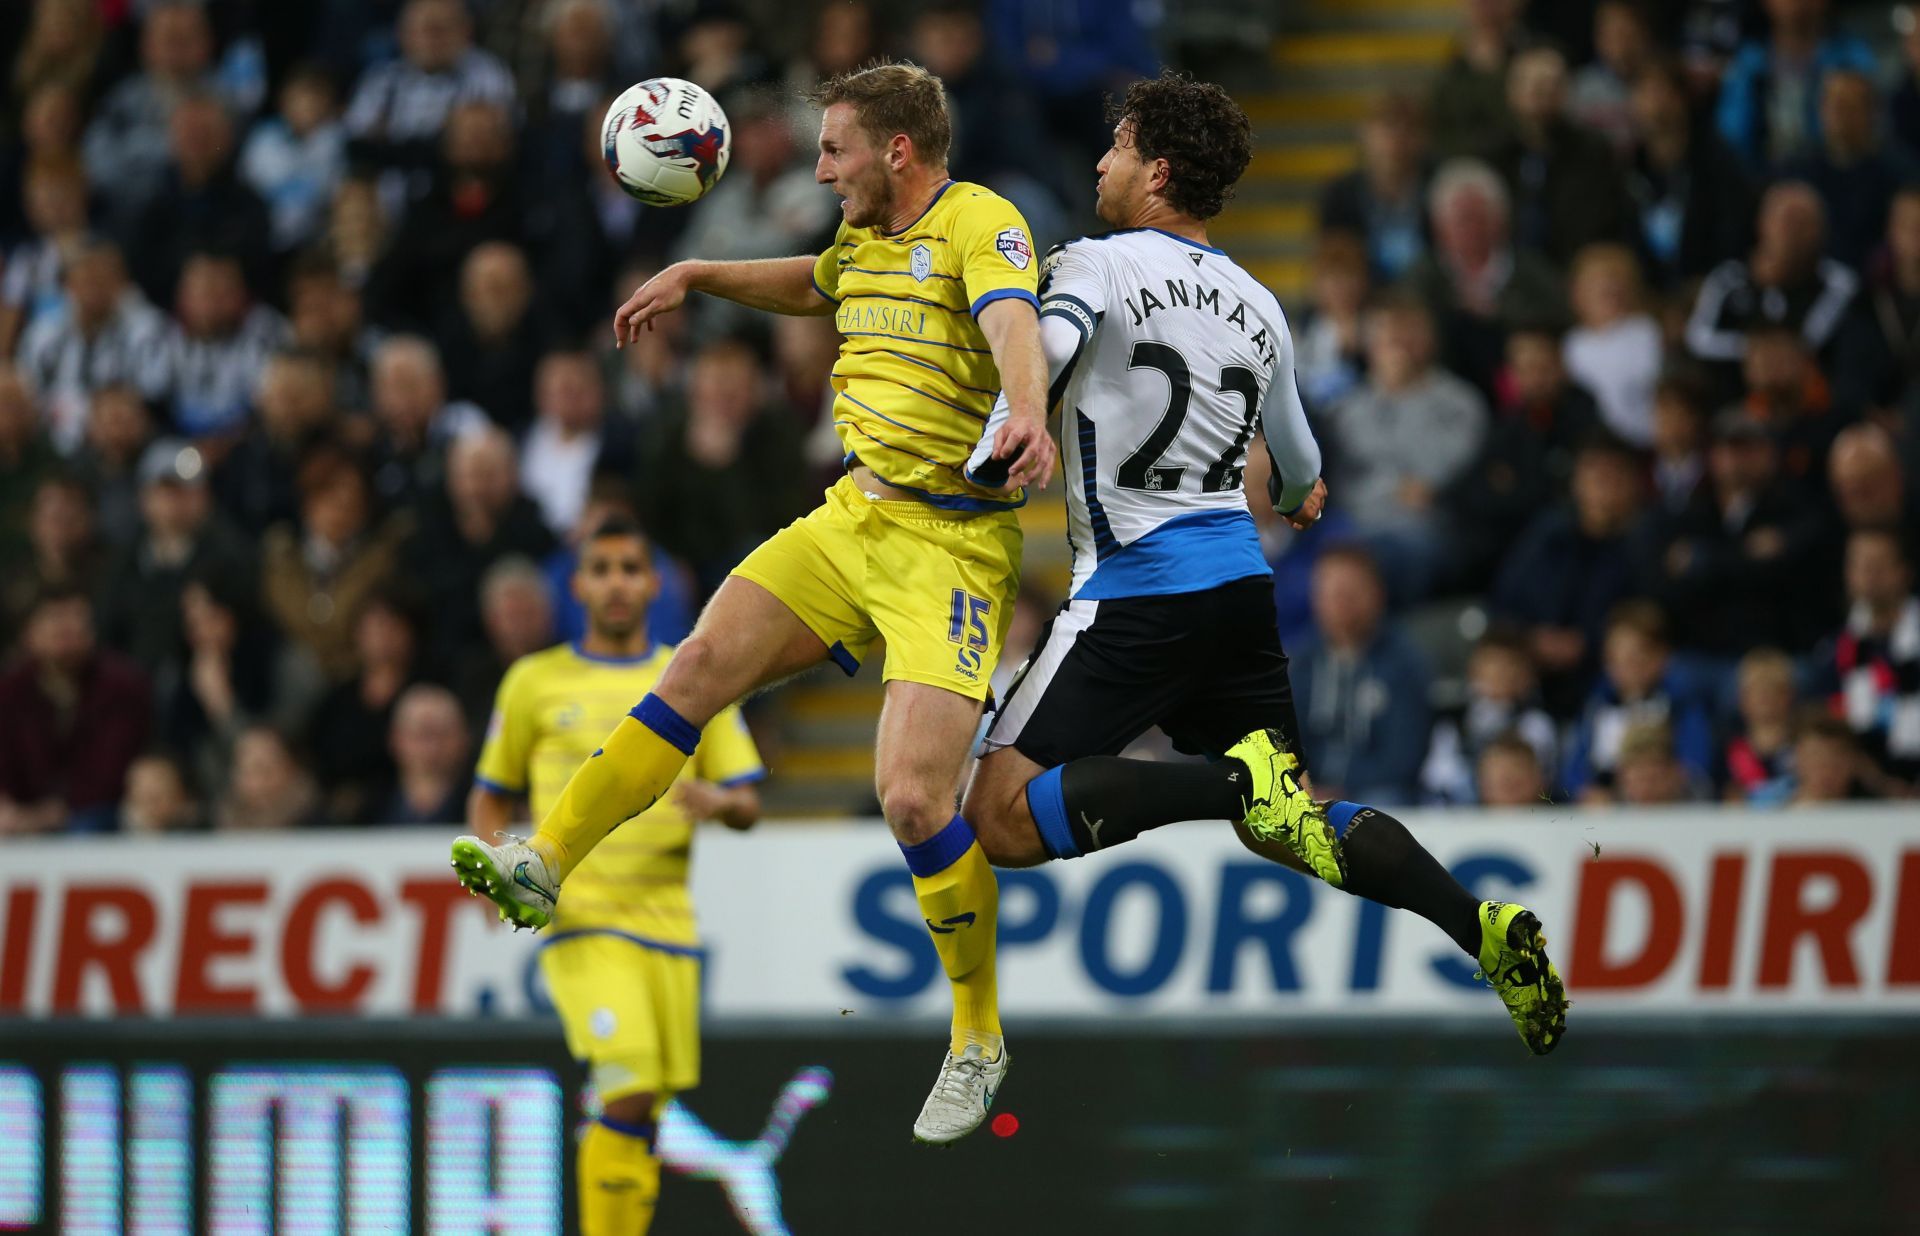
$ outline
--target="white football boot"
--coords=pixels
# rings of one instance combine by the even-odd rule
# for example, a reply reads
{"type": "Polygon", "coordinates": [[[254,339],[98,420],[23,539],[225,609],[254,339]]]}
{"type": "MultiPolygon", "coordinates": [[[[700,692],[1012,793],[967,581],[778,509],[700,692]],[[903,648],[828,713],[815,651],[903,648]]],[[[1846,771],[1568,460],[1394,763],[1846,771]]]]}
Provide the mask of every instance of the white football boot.
{"type": "Polygon", "coordinates": [[[917,1141],[932,1145],[950,1144],[976,1129],[985,1118],[1001,1086],[1008,1069],[1010,1054],[1003,1044],[997,1059],[989,1059],[979,1044],[969,1044],[960,1056],[945,1053],[938,1078],[914,1126],[913,1132],[917,1141]]]}
{"type": "Polygon", "coordinates": [[[497,906],[502,920],[511,923],[516,930],[524,927],[537,931],[550,923],[556,905],[560,882],[541,856],[522,839],[503,835],[503,844],[496,846],[471,836],[462,836],[452,843],[452,865],[461,884],[471,893],[486,897],[497,906]]]}

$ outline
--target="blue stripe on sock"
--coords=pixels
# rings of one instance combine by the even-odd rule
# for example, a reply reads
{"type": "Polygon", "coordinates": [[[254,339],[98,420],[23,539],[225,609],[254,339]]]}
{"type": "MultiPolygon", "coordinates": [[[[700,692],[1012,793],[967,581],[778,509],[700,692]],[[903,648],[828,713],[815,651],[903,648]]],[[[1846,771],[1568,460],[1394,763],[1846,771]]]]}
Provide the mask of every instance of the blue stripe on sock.
{"type": "Polygon", "coordinates": [[[1063,859],[1079,857],[1080,853],[1069,827],[1063,787],[1063,767],[1053,767],[1028,782],[1026,793],[1029,807],[1038,827],[1043,845],[1051,857],[1063,859]]]}
{"type": "Polygon", "coordinates": [[[1328,804],[1326,808],[1327,815],[1337,834],[1343,837],[1356,814],[1365,809],[1365,805],[1342,800],[1328,804]]]}
{"type": "Polygon", "coordinates": [[[654,1122],[636,1123],[627,1123],[610,1118],[604,1115],[597,1116],[597,1123],[611,1131],[625,1136],[652,1142],[656,1133],[656,1126],[654,1122]]]}
{"type": "Polygon", "coordinates": [[[953,865],[971,848],[975,841],[974,830],[961,816],[956,815],[942,830],[927,840],[911,845],[901,844],[900,848],[912,874],[923,878],[935,875],[953,865]]]}
{"type": "Polygon", "coordinates": [[[629,712],[632,717],[688,756],[693,756],[700,737],[699,728],[688,721],[653,693],[649,693],[629,712]]]}

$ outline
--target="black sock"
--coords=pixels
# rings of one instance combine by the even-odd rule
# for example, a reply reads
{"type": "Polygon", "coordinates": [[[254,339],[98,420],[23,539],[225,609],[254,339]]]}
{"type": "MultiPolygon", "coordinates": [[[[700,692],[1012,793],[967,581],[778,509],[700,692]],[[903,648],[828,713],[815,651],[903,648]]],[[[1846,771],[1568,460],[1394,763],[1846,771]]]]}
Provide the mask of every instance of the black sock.
{"type": "Polygon", "coordinates": [[[1087,757],[1064,765],[1060,776],[1068,827],[1081,854],[1115,846],[1155,827],[1184,820],[1239,819],[1245,811],[1244,794],[1248,787],[1246,769],[1237,759],[1209,763],[1167,763],[1109,757],[1087,757]]]}
{"type": "Polygon", "coordinates": [[[1478,902],[1412,835],[1400,821],[1374,808],[1362,806],[1352,817],[1340,842],[1347,861],[1346,892],[1396,908],[1411,910],[1439,926],[1466,952],[1477,957],[1481,941],[1478,902]]]}

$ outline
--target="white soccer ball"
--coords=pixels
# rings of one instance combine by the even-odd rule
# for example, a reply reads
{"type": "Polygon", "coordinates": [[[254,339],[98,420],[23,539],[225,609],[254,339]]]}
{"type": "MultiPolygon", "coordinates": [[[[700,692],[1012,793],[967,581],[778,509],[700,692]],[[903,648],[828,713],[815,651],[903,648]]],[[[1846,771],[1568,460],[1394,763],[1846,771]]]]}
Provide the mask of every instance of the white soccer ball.
{"type": "Polygon", "coordinates": [[[674,206],[693,202],[709,191],[723,174],[729,159],[731,130],[723,110],[708,92],[696,84],[678,78],[664,77],[645,80],[627,89],[612,103],[603,122],[603,152],[608,169],[624,192],[649,205],[674,206]]]}

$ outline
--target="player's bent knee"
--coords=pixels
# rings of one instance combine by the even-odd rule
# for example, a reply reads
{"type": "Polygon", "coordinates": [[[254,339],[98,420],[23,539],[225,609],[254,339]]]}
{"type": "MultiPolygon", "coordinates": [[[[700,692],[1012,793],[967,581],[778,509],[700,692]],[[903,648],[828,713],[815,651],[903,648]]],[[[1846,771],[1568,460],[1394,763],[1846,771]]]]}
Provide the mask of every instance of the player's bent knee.
{"type": "Polygon", "coordinates": [[[939,793],[929,786],[910,783],[882,785],[879,791],[882,813],[897,837],[903,840],[922,840],[931,836],[952,819],[955,812],[955,804],[950,796],[939,793]]]}
{"type": "Polygon", "coordinates": [[[1022,792],[1010,799],[1003,799],[999,796],[970,795],[963,813],[973,829],[985,855],[993,865],[1006,868],[1020,868],[1038,865],[1048,859],[1022,792]]]}

